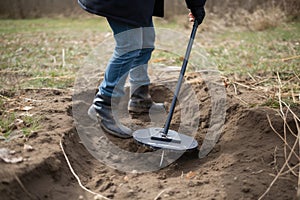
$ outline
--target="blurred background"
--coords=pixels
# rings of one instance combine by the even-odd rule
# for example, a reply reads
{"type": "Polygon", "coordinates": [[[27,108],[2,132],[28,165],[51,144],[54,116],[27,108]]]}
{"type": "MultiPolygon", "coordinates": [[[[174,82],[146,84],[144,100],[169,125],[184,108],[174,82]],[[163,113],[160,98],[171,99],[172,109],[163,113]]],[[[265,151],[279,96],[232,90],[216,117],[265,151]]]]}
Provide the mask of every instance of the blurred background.
{"type": "MultiPolygon", "coordinates": [[[[30,18],[45,17],[61,15],[62,16],[70,16],[87,15],[79,7],[76,0],[42,0],[44,1],[36,0],[2,0],[0,3],[0,18],[30,18]]],[[[238,9],[245,10],[251,13],[258,9],[262,9],[266,10],[274,8],[281,8],[284,12],[288,14],[293,18],[299,17],[300,5],[300,0],[247,0],[249,1],[241,0],[225,0],[221,1],[217,0],[208,0],[206,6],[209,11],[222,16],[236,13],[238,9]]],[[[182,14],[186,13],[185,0],[165,0],[166,8],[166,18],[171,18],[175,15],[182,14]]]]}
{"type": "MultiPolygon", "coordinates": [[[[196,168],[196,164],[187,164],[193,167],[187,170],[197,170],[195,174],[205,175],[208,181],[198,182],[190,186],[191,180],[183,188],[181,180],[176,179],[158,180],[181,185],[174,186],[179,188],[198,189],[198,183],[205,188],[200,191],[208,194],[209,199],[224,199],[215,191],[206,188],[215,188],[229,195],[229,199],[257,199],[265,191],[275,175],[280,178],[267,199],[294,199],[297,187],[300,200],[299,174],[298,167],[300,166],[298,146],[299,140],[295,130],[288,141],[272,143],[270,125],[265,118],[265,111],[244,112],[244,108],[271,108],[277,111],[288,105],[286,109],[295,108],[300,109],[300,0],[207,0],[206,9],[208,14],[200,28],[192,53],[198,51],[212,60],[212,66],[218,69],[228,95],[228,106],[226,123],[234,125],[232,131],[237,130],[238,135],[233,135],[229,126],[229,135],[217,149],[214,154],[219,160],[213,159],[205,164],[213,168],[196,168]],[[219,156],[223,149],[230,149],[234,151],[226,151],[228,162],[223,161],[224,156],[219,156]],[[225,170],[226,178],[211,174],[225,170]],[[296,156],[288,157],[287,145],[296,156]],[[290,168],[278,171],[281,166],[290,168]],[[267,133],[266,137],[260,134],[267,133]]],[[[44,199],[77,199],[69,196],[66,198],[61,196],[76,192],[74,188],[61,189],[63,185],[77,185],[74,178],[62,176],[60,167],[63,163],[59,142],[66,131],[66,144],[77,144],[77,139],[73,139],[73,123],[71,119],[72,97],[74,90],[74,82],[79,80],[78,85],[87,86],[91,83],[93,93],[97,86],[91,79],[98,81],[103,77],[103,72],[93,73],[101,67],[106,65],[113,47],[112,33],[105,19],[85,12],[78,5],[76,0],[0,0],[0,146],[8,149],[15,150],[12,156],[24,156],[24,162],[12,167],[0,161],[0,197],[5,199],[5,193],[17,197],[8,199],[24,199],[24,192],[31,191],[44,199]],[[1,179],[2,174],[17,183],[12,184],[1,179]],[[51,185],[51,194],[47,193],[49,188],[44,185],[51,185]],[[50,177],[54,177],[48,182],[43,182],[50,177]],[[41,169],[34,173],[30,169],[41,169]],[[86,66],[91,66],[91,70],[86,70],[86,66]],[[93,76],[85,76],[89,72],[93,76]],[[81,79],[80,75],[87,77],[81,79]]],[[[183,53],[176,53],[185,49],[192,24],[188,20],[188,12],[184,0],[165,0],[165,18],[154,18],[158,34],[168,42],[167,48],[156,49],[153,53],[150,62],[160,66],[181,66],[183,53]],[[169,34],[159,34],[158,30],[167,31],[169,34]]],[[[110,180],[116,175],[100,169],[107,175],[97,178],[83,181],[93,190],[102,192],[103,185],[108,192],[115,186],[113,182],[102,182],[102,180],[110,180]]],[[[210,113],[207,109],[201,117],[201,131],[206,131],[210,113]]],[[[190,74],[191,80],[204,95],[208,95],[206,87],[202,89],[203,83],[190,74]]],[[[87,163],[87,173],[93,174],[94,168],[90,166],[90,159],[80,163],[80,168],[87,163]]],[[[274,126],[286,127],[283,122],[274,117],[274,126]]],[[[296,117],[288,122],[296,130],[296,122],[296,117]]],[[[77,160],[79,155],[75,149],[70,150],[77,160]]],[[[287,128],[280,128],[280,134],[285,136],[287,128]]],[[[142,192],[145,197],[144,189],[133,189],[142,192]]],[[[288,117],[282,115],[285,124],[288,117]]],[[[203,102],[211,98],[202,98],[203,102]]]]}

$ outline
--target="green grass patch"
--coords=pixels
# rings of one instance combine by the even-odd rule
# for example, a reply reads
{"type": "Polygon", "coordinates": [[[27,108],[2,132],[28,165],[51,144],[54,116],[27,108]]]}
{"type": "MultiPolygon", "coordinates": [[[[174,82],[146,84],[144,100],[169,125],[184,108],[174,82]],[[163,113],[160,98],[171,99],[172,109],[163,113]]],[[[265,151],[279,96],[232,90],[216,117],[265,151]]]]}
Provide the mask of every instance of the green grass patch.
{"type": "MultiPolygon", "coordinates": [[[[105,39],[107,33],[111,31],[105,19],[100,17],[92,17],[94,18],[74,19],[71,18],[14,20],[0,20],[0,34],[1,38],[0,49],[0,90],[16,90],[24,88],[65,88],[72,87],[77,71],[82,65],[87,55],[105,39]]],[[[255,78],[262,79],[270,79],[267,81],[263,81],[259,86],[271,86],[276,84],[276,72],[279,72],[282,80],[286,80],[293,79],[292,84],[285,84],[283,90],[288,91],[293,88],[295,94],[300,94],[299,80],[298,83],[295,78],[295,74],[300,75],[300,41],[299,37],[300,27],[300,22],[293,22],[291,23],[284,23],[274,28],[274,27],[262,31],[238,30],[228,28],[221,32],[215,32],[199,34],[200,38],[199,43],[204,44],[203,48],[209,53],[210,58],[224,75],[237,74],[241,75],[250,74],[255,78]],[[208,42],[204,40],[208,37],[208,42]]],[[[161,50],[156,50],[153,54],[151,61],[159,64],[181,66],[182,62],[182,55],[175,55],[174,53],[161,50]]],[[[189,36],[189,30],[183,27],[181,22],[160,20],[156,19],[155,24],[157,28],[166,28],[178,31],[189,36]]],[[[181,45],[179,40],[178,45],[185,50],[187,44],[181,45]]],[[[193,68],[190,65],[188,69],[193,68]]]]}
{"type": "Polygon", "coordinates": [[[39,130],[41,117],[37,116],[25,115],[21,115],[14,111],[8,109],[7,105],[6,100],[5,100],[1,98],[0,101],[0,138],[8,140],[9,139],[14,136],[22,136],[27,137],[31,135],[33,133],[39,130]]]}
{"type": "Polygon", "coordinates": [[[2,138],[9,139],[13,136],[16,135],[27,137],[39,130],[40,126],[40,117],[25,116],[16,118],[16,113],[11,113],[1,117],[0,124],[1,134],[2,138]]]}
{"type": "Polygon", "coordinates": [[[279,103],[277,99],[277,94],[279,91],[279,87],[281,87],[281,92],[284,96],[284,101],[293,106],[299,106],[300,98],[300,66],[300,40],[299,36],[300,30],[300,22],[293,22],[291,23],[285,23],[274,28],[270,28],[263,31],[231,31],[229,30],[223,33],[215,34],[213,37],[213,43],[212,47],[206,48],[215,64],[224,76],[231,77],[237,81],[242,81],[249,80],[244,83],[252,87],[257,87],[264,93],[263,91],[269,91],[269,95],[273,94],[274,98],[270,98],[265,100],[261,105],[279,109],[279,103]]]}
{"type": "Polygon", "coordinates": [[[4,110],[3,101],[4,100],[0,100],[0,106],[3,111],[2,112],[0,116],[0,137],[4,139],[9,139],[15,135],[27,137],[29,136],[40,129],[40,124],[41,118],[40,116],[22,115],[18,115],[18,113],[14,112],[10,112],[6,110],[4,110]]]}
{"type": "Polygon", "coordinates": [[[72,86],[71,82],[74,81],[76,73],[85,57],[93,48],[103,41],[104,35],[110,30],[104,18],[97,18],[75,19],[64,18],[54,19],[44,19],[12,20],[0,20],[0,34],[2,42],[0,44],[0,89],[25,88],[38,88],[43,87],[64,88],[72,86]]]}
{"type": "Polygon", "coordinates": [[[213,59],[223,73],[227,74],[235,72],[236,73],[255,73],[285,71],[294,71],[299,72],[300,58],[294,57],[300,55],[300,38],[299,40],[300,25],[299,21],[294,23],[284,24],[278,27],[259,32],[245,31],[233,32],[229,31],[225,33],[216,35],[214,39],[215,46],[213,48],[209,48],[208,50],[213,59]]]}
{"type": "Polygon", "coordinates": [[[53,32],[65,30],[77,32],[78,31],[87,31],[85,30],[92,31],[108,31],[109,29],[104,19],[96,17],[94,18],[75,19],[69,18],[46,18],[30,19],[12,20],[6,19],[8,20],[0,20],[0,34],[11,34],[28,33],[49,32],[53,32]]]}

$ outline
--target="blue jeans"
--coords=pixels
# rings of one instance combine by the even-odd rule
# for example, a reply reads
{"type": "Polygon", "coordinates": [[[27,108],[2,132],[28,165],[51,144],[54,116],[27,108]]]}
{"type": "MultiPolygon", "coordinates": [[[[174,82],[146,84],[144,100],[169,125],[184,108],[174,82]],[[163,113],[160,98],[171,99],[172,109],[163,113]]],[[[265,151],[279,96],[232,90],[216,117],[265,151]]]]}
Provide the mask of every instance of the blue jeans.
{"type": "Polygon", "coordinates": [[[154,28],[152,23],[150,27],[137,27],[122,23],[111,19],[107,19],[110,26],[113,32],[116,45],[112,56],[106,68],[104,79],[100,85],[98,94],[110,97],[122,97],[124,94],[124,86],[129,73],[129,80],[131,88],[136,88],[142,85],[149,85],[150,81],[147,70],[148,68],[148,62],[151,57],[152,51],[154,50],[155,34],[154,28]]]}

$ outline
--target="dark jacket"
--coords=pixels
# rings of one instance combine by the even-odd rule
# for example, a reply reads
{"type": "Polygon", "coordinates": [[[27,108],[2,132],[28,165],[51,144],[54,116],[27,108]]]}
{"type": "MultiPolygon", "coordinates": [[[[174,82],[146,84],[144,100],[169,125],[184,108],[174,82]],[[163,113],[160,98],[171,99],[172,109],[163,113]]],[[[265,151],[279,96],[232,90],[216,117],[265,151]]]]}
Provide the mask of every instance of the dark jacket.
{"type": "Polygon", "coordinates": [[[79,5],[85,10],[91,13],[109,18],[110,18],[136,26],[141,27],[146,27],[150,25],[152,16],[163,17],[164,13],[164,0],[78,0],[79,5]]]}
{"type": "Polygon", "coordinates": [[[206,0],[185,0],[188,8],[190,9],[195,8],[200,8],[205,6],[206,0]]]}

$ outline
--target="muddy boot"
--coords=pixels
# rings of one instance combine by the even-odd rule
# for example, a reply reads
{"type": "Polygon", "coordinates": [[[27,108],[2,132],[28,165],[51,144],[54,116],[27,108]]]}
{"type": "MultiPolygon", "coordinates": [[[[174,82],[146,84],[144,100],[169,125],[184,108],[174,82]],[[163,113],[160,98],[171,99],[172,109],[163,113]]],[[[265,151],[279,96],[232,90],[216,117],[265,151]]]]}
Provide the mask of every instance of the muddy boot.
{"type": "Polygon", "coordinates": [[[149,86],[147,85],[143,85],[135,90],[133,93],[131,91],[131,97],[128,104],[128,109],[129,113],[134,114],[149,113],[149,112],[151,108],[151,112],[158,113],[165,112],[165,108],[163,103],[157,103],[153,102],[149,93],[149,86]]]}
{"type": "Polygon", "coordinates": [[[101,95],[97,95],[93,103],[90,107],[88,111],[88,115],[93,119],[98,121],[103,129],[110,134],[121,138],[131,138],[132,136],[132,130],[129,128],[121,124],[118,120],[119,119],[115,119],[112,113],[111,103],[111,99],[112,98],[101,95]]]}

